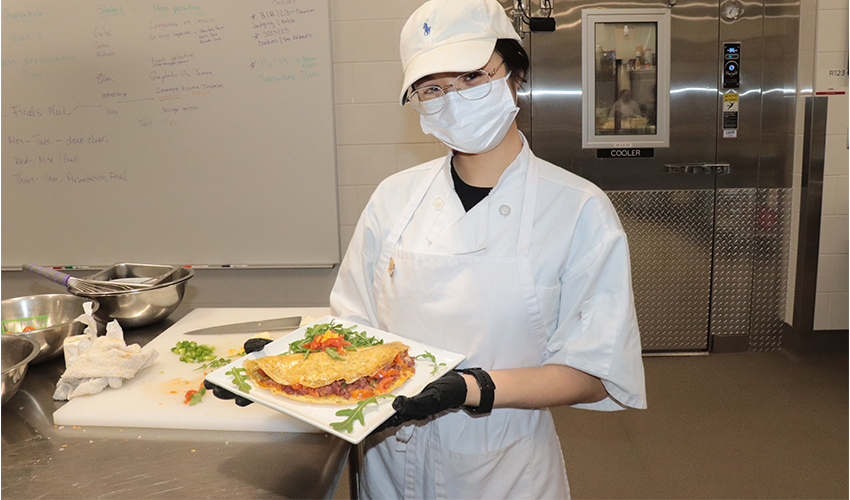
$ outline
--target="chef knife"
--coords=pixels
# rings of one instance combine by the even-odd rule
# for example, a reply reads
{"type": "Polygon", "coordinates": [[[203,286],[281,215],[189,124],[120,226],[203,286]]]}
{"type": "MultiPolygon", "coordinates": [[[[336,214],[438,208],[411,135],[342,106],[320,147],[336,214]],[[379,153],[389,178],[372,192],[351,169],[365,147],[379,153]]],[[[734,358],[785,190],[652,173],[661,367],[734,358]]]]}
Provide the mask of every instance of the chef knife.
{"type": "Polygon", "coordinates": [[[204,334],[205,335],[240,333],[253,333],[269,331],[291,330],[299,328],[302,320],[301,316],[290,317],[273,319],[207,327],[190,331],[184,333],[188,335],[204,334]]]}

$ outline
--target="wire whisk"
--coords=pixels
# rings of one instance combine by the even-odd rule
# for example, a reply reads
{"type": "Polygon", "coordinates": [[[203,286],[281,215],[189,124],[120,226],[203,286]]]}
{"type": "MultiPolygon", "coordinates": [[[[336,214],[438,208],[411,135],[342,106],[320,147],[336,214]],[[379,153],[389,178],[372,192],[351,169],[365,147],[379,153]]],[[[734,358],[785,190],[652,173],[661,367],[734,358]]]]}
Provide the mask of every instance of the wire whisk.
{"type": "Polygon", "coordinates": [[[150,288],[151,285],[142,283],[119,283],[108,281],[100,281],[77,278],[55,270],[49,267],[39,266],[32,263],[27,263],[22,266],[23,270],[32,272],[64,286],[73,293],[88,294],[97,294],[121,292],[128,292],[150,288]]]}

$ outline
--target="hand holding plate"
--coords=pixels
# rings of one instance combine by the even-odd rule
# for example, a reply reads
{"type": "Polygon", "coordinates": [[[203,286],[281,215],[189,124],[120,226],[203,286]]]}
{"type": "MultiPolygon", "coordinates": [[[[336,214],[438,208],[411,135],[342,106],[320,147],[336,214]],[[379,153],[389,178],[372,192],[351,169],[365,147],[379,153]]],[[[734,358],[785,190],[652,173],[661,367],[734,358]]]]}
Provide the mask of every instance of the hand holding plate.
{"type": "Polygon", "coordinates": [[[456,371],[449,371],[444,376],[429,384],[418,394],[412,397],[398,396],[394,399],[392,406],[397,412],[379,427],[376,432],[382,431],[390,427],[394,427],[412,420],[420,420],[449,409],[459,408],[464,404],[467,394],[467,387],[465,379],[456,371]]]}

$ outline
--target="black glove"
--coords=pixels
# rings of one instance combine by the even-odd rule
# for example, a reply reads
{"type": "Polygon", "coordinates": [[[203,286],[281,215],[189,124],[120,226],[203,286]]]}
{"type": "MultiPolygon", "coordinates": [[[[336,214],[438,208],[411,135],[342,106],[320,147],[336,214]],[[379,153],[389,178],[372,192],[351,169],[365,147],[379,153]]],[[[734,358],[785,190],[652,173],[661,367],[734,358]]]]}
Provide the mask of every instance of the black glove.
{"type": "MultiPolygon", "coordinates": [[[[208,390],[212,391],[215,397],[224,400],[235,399],[236,406],[245,407],[253,402],[208,381],[209,380],[204,380],[204,387],[208,390]]],[[[243,347],[246,354],[262,350],[266,345],[272,342],[272,340],[259,338],[251,338],[245,342],[243,347]]]]}
{"type": "Polygon", "coordinates": [[[411,420],[420,420],[449,409],[459,408],[464,404],[467,394],[467,387],[465,379],[456,371],[451,371],[437,380],[429,384],[417,395],[409,398],[401,395],[394,398],[392,405],[397,412],[374,431],[380,432],[390,427],[394,427],[411,420]]]}

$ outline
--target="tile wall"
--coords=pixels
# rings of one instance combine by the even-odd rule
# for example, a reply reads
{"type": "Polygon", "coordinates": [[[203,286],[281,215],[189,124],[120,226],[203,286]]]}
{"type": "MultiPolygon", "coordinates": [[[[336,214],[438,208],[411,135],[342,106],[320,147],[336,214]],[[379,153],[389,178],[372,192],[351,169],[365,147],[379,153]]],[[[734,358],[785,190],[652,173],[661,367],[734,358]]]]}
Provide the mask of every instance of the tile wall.
{"type": "Polygon", "coordinates": [[[418,115],[414,110],[398,105],[403,76],[398,47],[400,32],[407,19],[424,0],[332,0],[331,7],[335,94],[337,151],[341,244],[344,252],[361,212],[378,183],[390,174],[446,154],[446,148],[431,136],[421,132],[418,115]]]}
{"type": "MultiPolygon", "coordinates": [[[[848,330],[848,256],[848,193],[848,180],[850,176],[848,169],[848,95],[829,95],[823,191],[823,198],[814,322],[814,330],[848,330]]],[[[847,35],[847,8],[843,11],[845,50],[847,35]]],[[[843,64],[846,69],[847,60],[845,52],[843,64]]]]}
{"type": "MultiPolygon", "coordinates": [[[[848,167],[848,2],[844,0],[803,0],[801,4],[798,79],[798,109],[793,185],[794,189],[793,219],[788,298],[793,297],[799,216],[800,187],[802,176],[803,121],[805,97],[815,95],[828,97],[828,113],[823,193],[822,220],[820,235],[816,299],[815,305],[814,330],[848,330],[848,248],[848,181],[850,174],[848,167]]],[[[793,312],[793,300],[789,300],[786,321],[790,323],[793,312]]]]}

